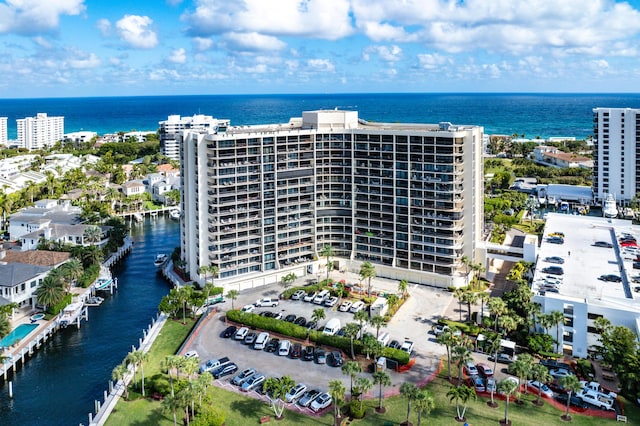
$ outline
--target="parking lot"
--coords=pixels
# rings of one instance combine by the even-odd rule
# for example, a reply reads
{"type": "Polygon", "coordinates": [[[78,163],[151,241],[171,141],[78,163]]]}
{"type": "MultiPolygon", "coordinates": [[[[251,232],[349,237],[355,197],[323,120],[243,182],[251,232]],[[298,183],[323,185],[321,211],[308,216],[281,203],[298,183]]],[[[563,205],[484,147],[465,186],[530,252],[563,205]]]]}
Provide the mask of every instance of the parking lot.
{"type": "MultiPolygon", "coordinates": [[[[268,377],[290,376],[294,381],[304,383],[310,388],[316,388],[326,392],[330,380],[337,379],[342,380],[348,390],[349,378],[342,373],[340,368],[316,364],[312,361],[305,361],[282,356],[254,349],[235,340],[222,338],[221,334],[226,327],[224,311],[231,309],[231,301],[218,305],[220,311],[209,319],[185,350],[194,350],[198,352],[201,363],[213,358],[227,357],[238,365],[240,371],[251,366],[268,377]]],[[[429,332],[432,326],[448,307],[452,297],[450,292],[423,286],[410,286],[409,291],[410,296],[386,327],[379,332],[388,332],[391,340],[405,341],[410,340],[414,342],[414,349],[412,355],[416,362],[409,372],[399,373],[388,370],[393,384],[386,389],[387,393],[397,393],[397,388],[405,381],[417,383],[423,382],[434,372],[445,349],[435,342],[435,336],[429,332]]],[[[254,313],[265,311],[278,312],[285,317],[290,314],[310,320],[314,309],[322,308],[325,312],[325,318],[317,325],[322,328],[329,320],[336,318],[340,320],[342,326],[349,322],[354,322],[353,313],[337,311],[338,305],[330,308],[304,301],[280,300],[278,307],[255,308],[254,313]]],[[[277,298],[284,289],[279,285],[271,285],[242,292],[233,305],[237,309],[265,297],[277,298]]],[[[377,278],[374,287],[395,292],[398,283],[377,278]]],[[[232,375],[221,379],[221,385],[231,388],[232,375]]],[[[377,396],[377,391],[371,391],[369,396],[377,396]]],[[[349,359],[348,354],[343,354],[346,363],[349,359]]],[[[368,328],[368,332],[375,334],[375,329],[368,328]]],[[[293,286],[304,284],[300,281],[293,286]]]]}

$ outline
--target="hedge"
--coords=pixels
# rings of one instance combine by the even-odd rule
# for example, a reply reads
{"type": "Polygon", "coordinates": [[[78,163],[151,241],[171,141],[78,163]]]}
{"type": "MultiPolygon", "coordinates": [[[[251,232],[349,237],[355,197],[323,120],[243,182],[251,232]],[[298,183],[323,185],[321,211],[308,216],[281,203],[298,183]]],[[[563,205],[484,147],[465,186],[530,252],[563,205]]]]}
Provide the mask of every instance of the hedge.
{"type": "Polygon", "coordinates": [[[72,302],[72,294],[69,293],[58,303],[55,305],[47,307],[47,313],[49,313],[53,315],[56,315],[68,305],[72,302]]]}
{"type": "Polygon", "coordinates": [[[84,269],[82,276],[78,279],[76,283],[78,287],[86,288],[94,282],[98,277],[100,273],[100,264],[93,264],[88,267],[84,269]]]}

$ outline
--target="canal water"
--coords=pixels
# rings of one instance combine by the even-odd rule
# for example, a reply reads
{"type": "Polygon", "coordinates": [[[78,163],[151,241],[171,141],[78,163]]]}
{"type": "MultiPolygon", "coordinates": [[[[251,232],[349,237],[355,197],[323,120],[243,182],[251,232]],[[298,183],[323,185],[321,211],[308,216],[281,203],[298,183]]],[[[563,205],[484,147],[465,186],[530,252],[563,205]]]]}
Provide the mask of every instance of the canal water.
{"type": "Polygon", "coordinates": [[[58,333],[38,351],[13,378],[14,399],[9,399],[7,383],[0,384],[0,425],[70,425],[88,424],[88,413],[93,411],[95,399],[103,401],[103,391],[107,389],[113,368],[123,360],[133,345],[137,346],[145,328],[149,325],[155,315],[161,298],[168,293],[170,287],[153,264],[155,256],[158,252],[170,253],[179,243],[179,224],[167,218],[158,218],[139,224],[133,224],[131,233],[134,243],[132,252],[113,268],[113,273],[118,279],[118,289],[113,296],[105,296],[105,301],[98,307],[89,307],[89,322],[83,322],[81,328],[69,327],[58,333]]]}

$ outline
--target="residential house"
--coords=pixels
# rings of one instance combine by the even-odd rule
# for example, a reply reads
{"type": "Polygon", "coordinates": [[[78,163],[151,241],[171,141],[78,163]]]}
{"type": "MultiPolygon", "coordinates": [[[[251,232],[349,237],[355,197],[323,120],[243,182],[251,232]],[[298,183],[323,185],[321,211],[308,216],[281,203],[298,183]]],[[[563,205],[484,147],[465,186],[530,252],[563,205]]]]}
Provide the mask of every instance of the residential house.
{"type": "Polygon", "coordinates": [[[146,187],[141,181],[135,180],[126,182],[121,185],[123,195],[128,196],[126,197],[137,195],[142,195],[145,191],[146,187]]]}

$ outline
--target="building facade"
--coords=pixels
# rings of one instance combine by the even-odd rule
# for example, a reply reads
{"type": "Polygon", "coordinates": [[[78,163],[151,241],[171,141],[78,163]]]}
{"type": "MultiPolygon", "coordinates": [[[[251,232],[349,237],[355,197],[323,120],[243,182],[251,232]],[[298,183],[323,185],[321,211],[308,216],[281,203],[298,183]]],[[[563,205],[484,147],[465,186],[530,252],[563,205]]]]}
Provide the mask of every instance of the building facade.
{"type": "Polygon", "coordinates": [[[5,146],[8,144],[8,129],[7,125],[8,119],[7,117],[0,117],[0,145],[5,146]]]}
{"type": "Polygon", "coordinates": [[[218,127],[223,128],[229,125],[229,120],[219,120],[212,117],[198,114],[190,117],[182,117],[179,115],[170,115],[167,120],[159,122],[160,128],[159,132],[160,136],[160,150],[162,154],[175,161],[180,161],[179,133],[184,130],[191,129],[191,130],[206,131],[210,129],[215,131],[218,127]]]}
{"type": "Polygon", "coordinates": [[[371,261],[378,276],[443,287],[465,284],[462,256],[475,260],[478,254],[476,243],[482,234],[483,200],[482,126],[371,123],[358,119],[357,111],[311,111],[282,124],[230,127],[213,131],[184,131],[181,144],[181,186],[182,198],[181,247],[188,273],[195,278],[199,267],[213,264],[219,268],[218,285],[237,284],[239,288],[276,282],[291,271],[298,276],[315,273],[327,263],[321,254],[325,246],[332,246],[334,267],[358,271],[362,262],[371,261]]]}
{"type": "Polygon", "coordinates": [[[594,108],[594,145],[593,149],[594,159],[593,177],[594,193],[596,200],[601,202],[606,199],[607,194],[612,194],[619,204],[627,204],[640,190],[640,109],[624,108],[594,108]]]}
{"type": "Polygon", "coordinates": [[[63,140],[64,134],[64,117],[50,117],[45,113],[38,113],[36,117],[29,117],[22,119],[17,119],[17,128],[18,146],[30,150],[36,150],[52,146],[57,142],[63,140]]]}

